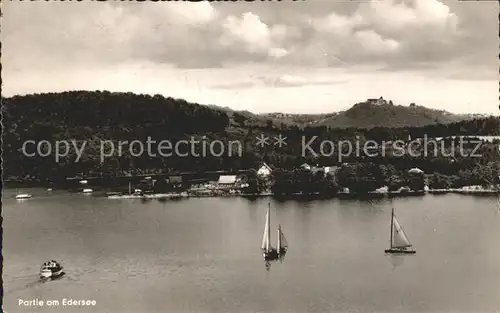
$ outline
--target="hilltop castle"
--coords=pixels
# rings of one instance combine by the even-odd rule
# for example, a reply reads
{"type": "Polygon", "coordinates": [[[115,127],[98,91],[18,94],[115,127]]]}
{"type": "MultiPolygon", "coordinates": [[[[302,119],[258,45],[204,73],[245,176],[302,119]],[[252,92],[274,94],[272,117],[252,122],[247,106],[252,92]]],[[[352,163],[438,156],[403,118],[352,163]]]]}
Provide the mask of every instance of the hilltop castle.
{"type": "Polygon", "coordinates": [[[375,98],[367,99],[367,101],[366,102],[370,104],[379,105],[387,104],[387,101],[381,97],[377,99],[375,98]]]}

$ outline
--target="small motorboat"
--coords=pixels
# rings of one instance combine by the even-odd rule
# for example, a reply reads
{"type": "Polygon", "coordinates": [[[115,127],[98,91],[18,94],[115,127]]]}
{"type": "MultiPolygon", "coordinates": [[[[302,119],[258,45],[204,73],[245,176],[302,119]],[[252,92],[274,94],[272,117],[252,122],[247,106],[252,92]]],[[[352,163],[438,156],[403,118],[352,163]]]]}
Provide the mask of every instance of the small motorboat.
{"type": "Polygon", "coordinates": [[[32,195],[30,194],[19,194],[14,197],[17,199],[27,199],[32,198],[32,195]]]}
{"type": "Polygon", "coordinates": [[[43,263],[40,269],[40,279],[56,278],[61,276],[64,274],[62,265],[56,261],[53,260],[43,263]]]}
{"type": "Polygon", "coordinates": [[[82,192],[82,193],[87,194],[89,194],[93,192],[93,190],[89,188],[85,188],[87,189],[83,189],[82,192]]]}

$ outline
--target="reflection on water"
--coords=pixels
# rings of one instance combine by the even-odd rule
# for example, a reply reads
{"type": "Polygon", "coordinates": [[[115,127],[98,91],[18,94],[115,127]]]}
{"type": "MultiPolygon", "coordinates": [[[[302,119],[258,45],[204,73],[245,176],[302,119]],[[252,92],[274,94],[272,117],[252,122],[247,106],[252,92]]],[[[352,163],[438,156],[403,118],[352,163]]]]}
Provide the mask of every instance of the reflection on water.
{"type": "Polygon", "coordinates": [[[111,200],[95,197],[54,192],[50,197],[45,190],[25,190],[20,192],[33,194],[33,198],[17,203],[6,191],[3,201],[3,258],[4,308],[9,312],[31,313],[80,313],[84,312],[133,313],[173,312],[186,313],[267,312],[271,313],[374,312],[493,312],[497,310],[500,291],[500,256],[497,251],[500,229],[497,199],[456,195],[414,197],[389,200],[381,199],[366,201],[354,200],[272,201],[272,221],[279,221],[286,232],[286,239],[293,248],[284,259],[262,264],[262,254],[255,252],[262,242],[262,227],[269,199],[217,198],[191,199],[180,201],[111,200]],[[386,255],[384,251],[388,244],[391,208],[394,204],[400,221],[414,246],[419,252],[415,255],[386,255]],[[24,308],[17,305],[18,299],[35,299],[43,300],[69,298],[97,300],[96,308],[24,308]],[[39,264],[52,259],[60,260],[64,264],[65,276],[59,280],[39,284],[39,264]]]}
{"type": "Polygon", "coordinates": [[[45,278],[40,278],[39,275],[34,274],[30,275],[20,276],[11,278],[12,283],[12,287],[7,290],[4,290],[4,294],[9,294],[18,292],[33,288],[36,288],[43,284],[53,282],[67,278],[72,279],[67,277],[65,272],[62,272],[60,276],[55,277],[45,278]]]}
{"type": "MultiPolygon", "coordinates": [[[[406,256],[395,255],[393,254],[389,256],[389,258],[391,262],[392,266],[392,270],[394,270],[398,267],[404,263],[404,257],[406,256]]],[[[411,255],[408,255],[408,257],[411,257],[411,255]]]]}
{"type": "Polygon", "coordinates": [[[278,262],[281,264],[283,264],[283,262],[286,256],[287,252],[288,251],[285,251],[280,254],[277,259],[273,260],[265,260],[265,265],[266,271],[270,271],[271,265],[278,262]]]}
{"type": "Polygon", "coordinates": [[[265,264],[266,271],[269,271],[271,267],[271,261],[267,260],[266,259],[265,264]]]}

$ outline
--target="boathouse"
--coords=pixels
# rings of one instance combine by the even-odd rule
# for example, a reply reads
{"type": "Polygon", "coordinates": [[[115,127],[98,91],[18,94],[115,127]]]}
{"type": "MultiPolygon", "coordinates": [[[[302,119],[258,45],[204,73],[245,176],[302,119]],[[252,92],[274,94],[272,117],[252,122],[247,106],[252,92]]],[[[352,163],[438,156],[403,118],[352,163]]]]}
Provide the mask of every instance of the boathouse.
{"type": "Polygon", "coordinates": [[[271,175],[272,171],[271,167],[265,163],[263,163],[261,167],[258,169],[257,174],[257,175],[265,178],[271,175]]]}
{"type": "Polygon", "coordinates": [[[232,188],[236,187],[237,183],[238,183],[237,176],[235,175],[221,175],[218,180],[217,182],[217,186],[220,188],[232,188]]]}

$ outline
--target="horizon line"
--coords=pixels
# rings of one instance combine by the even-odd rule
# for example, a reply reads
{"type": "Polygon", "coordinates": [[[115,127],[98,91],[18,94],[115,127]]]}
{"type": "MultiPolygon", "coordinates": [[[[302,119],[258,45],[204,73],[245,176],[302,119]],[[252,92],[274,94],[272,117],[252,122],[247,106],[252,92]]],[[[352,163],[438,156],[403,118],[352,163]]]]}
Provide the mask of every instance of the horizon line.
{"type": "MultiPolygon", "coordinates": [[[[183,100],[189,103],[215,108],[225,111],[229,110],[235,112],[247,112],[259,116],[273,114],[305,115],[325,115],[338,114],[347,111],[357,104],[366,103],[368,99],[379,99],[381,98],[388,103],[392,99],[386,99],[382,96],[372,98],[368,98],[362,101],[354,103],[348,108],[341,109],[336,111],[303,113],[296,113],[288,111],[273,111],[256,113],[247,109],[239,109],[241,110],[234,109],[226,105],[222,105],[205,103],[200,103],[195,101],[191,101],[183,97],[175,97],[169,96],[159,93],[139,93],[131,91],[120,91],[80,89],[74,89],[72,90],[39,92],[23,93],[25,94],[19,93],[7,96],[3,94],[1,95],[2,99],[6,99],[16,97],[22,97],[35,95],[56,94],[72,92],[103,92],[120,94],[146,95],[151,97],[158,95],[166,99],[171,98],[177,100],[183,100]]],[[[475,112],[461,113],[448,111],[443,109],[427,107],[427,106],[415,103],[416,106],[425,108],[430,110],[439,111],[452,114],[458,116],[471,116],[496,117],[500,116],[492,112],[490,113],[473,113],[475,112]]],[[[393,106],[409,107],[414,102],[409,102],[408,105],[393,103],[393,106]]]]}

